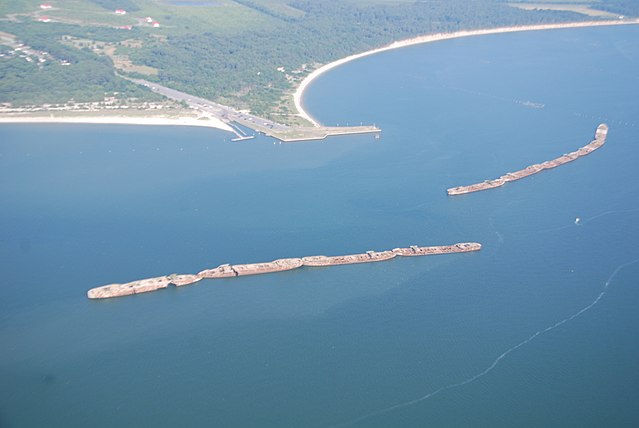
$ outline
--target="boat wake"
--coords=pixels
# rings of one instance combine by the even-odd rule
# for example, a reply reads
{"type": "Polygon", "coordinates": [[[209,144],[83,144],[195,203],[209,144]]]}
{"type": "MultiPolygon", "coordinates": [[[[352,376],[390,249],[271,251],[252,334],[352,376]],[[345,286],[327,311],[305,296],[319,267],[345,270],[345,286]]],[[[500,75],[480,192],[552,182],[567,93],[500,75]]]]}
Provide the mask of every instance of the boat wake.
{"type": "Polygon", "coordinates": [[[572,223],[561,226],[539,230],[531,232],[514,235],[514,236],[519,237],[524,237],[541,234],[560,231],[572,228],[575,226],[583,226],[593,221],[605,216],[619,214],[623,214],[639,212],[639,207],[634,209],[618,210],[612,210],[601,213],[584,219],[584,218],[577,217],[572,223]]]}
{"type": "Polygon", "coordinates": [[[580,225],[582,225],[605,216],[616,214],[630,213],[639,212],[639,208],[634,208],[636,209],[618,210],[613,210],[607,211],[586,219],[581,219],[579,222],[580,225]]]}
{"type": "MultiPolygon", "coordinates": [[[[337,428],[351,426],[377,416],[383,415],[402,408],[408,407],[429,399],[443,392],[470,384],[488,374],[504,359],[511,353],[533,341],[540,336],[553,330],[571,321],[580,316],[597,305],[606,294],[611,283],[615,277],[619,272],[627,267],[639,262],[638,258],[618,266],[607,279],[602,290],[592,302],[578,311],[568,317],[534,333],[524,340],[513,346],[502,353],[487,367],[484,370],[465,380],[447,385],[420,397],[400,403],[369,413],[348,421],[335,425],[330,426],[330,428],[337,428]]],[[[604,216],[607,213],[603,213],[598,216],[604,216]]]]}

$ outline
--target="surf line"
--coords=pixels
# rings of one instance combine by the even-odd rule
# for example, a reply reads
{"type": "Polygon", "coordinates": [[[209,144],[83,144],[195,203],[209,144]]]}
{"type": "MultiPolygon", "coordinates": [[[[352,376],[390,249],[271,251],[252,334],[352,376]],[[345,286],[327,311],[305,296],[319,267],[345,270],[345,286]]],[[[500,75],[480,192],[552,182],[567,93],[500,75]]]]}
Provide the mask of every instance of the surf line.
{"type": "Polygon", "coordinates": [[[431,398],[445,391],[461,387],[467,385],[488,374],[505,358],[513,352],[534,340],[538,337],[555,329],[573,320],[597,305],[607,292],[612,281],[619,272],[627,267],[639,262],[639,257],[618,266],[607,279],[602,290],[592,302],[570,316],[530,335],[529,337],[508,349],[498,356],[487,368],[473,376],[465,380],[447,385],[420,397],[400,403],[372,412],[342,423],[330,426],[329,428],[340,428],[354,425],[374,417],[389,413],[402,408],[408,407],[431,398]]]}

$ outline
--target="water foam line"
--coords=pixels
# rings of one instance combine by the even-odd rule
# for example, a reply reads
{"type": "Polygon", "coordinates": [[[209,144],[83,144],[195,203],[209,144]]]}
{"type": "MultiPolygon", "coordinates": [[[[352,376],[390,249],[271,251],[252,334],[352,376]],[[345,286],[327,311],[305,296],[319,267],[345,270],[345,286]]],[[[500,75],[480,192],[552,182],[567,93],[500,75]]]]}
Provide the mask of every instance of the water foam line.
{"type": "MultiPolygon", "coordinates": [[[[607,280],[602,290],[592,302],[578,311],[568,317],[534,333],[524,340],[513,346],[502,353],[484,370],[465,380],[447,385],[420,397],[400,403],[369,413],[348,421],[335,425],[330,426],[330,428],[340,428],[354,425],[374,417],[416,404],[429,399],[445,391],[467,385],[488,374],[505,358],[511,353],[536,339],[536,338],[557,328],[580,316],[598,304],[605,295],[613,279],[620,271],[629,266],[639,262],[639,258],[620,265],[614,270],[607,280]]],[[[608,213],[603,213],[598,216],[606,215],[608,213]]],[[[596,216],[590,219],[598,217],[596,216]]]]}

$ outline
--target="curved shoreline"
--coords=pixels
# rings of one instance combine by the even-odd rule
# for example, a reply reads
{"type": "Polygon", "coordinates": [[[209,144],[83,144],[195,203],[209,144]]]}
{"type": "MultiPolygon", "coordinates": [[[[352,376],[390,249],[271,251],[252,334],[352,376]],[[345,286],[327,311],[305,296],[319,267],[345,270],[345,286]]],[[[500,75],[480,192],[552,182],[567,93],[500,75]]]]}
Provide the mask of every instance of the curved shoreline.
{"type": "Polygon", "coordinates": [[[104,116],[98,115],[92,116],[88,115],[68,116],[25,116],[0,116],[0,124],[37,124],[102,124],[139,125],[170,126],[194,126],[214,128],[231,132],[235,132],[231,127],[217,118],[213,117],[209,117],[205,120],[188,117],[178,117],[174,118],[170,117],[146,116],[134,117],[136,116],[104,116]]]}
{"type": "Polygon", "coordinates": [[[322,125],[310,116],[304,109],[302,103],[303,94],[307,87],[317,78],[328,71],[349,62],[368,56],[395,49],[421,44],[457,38],[495,34],[529,31],[533,31],[601,26],[626,25],[639,24],[639,19],[626,20],[584,21],[585,22],[562,23],[501,27],[488,29],[470,30],[465,30],[449,33],[438,33],[411,38],[394,42],[386,46],[345,57],[324,65],[310,73],[306,78],[304,78],[293,94],[294,102],[297,111],[297,115],[305,119],[318,128],[322,125]]]}

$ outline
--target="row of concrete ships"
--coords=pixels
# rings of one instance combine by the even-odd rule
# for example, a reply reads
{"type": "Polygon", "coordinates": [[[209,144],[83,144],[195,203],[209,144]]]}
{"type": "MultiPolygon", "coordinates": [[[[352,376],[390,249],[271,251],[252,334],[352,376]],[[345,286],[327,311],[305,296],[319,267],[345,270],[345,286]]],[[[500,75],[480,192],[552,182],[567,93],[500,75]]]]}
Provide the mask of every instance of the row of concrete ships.
{"type": "Polygon", "coordinates": [[[496,188],[502,186],[508,182],[518,180],[540,172],[546,169],[551,169],[575,160],[592,152],[604,145],[608,131],[608,126],[605,124],[600,124],[597,129],[595,135],[595,139],[585,146],[577,150],[559,157],[555,159],[538,164],[535,164],[515,172],[510,172],[496,179],[486,181],[466,186],[461,186],[447,189],[448,195],[458,195],[496,188]]]}
{"type": "Polygon", "coordinates": [[[270,262],[234,265],[224,264],[212,269],[203,270],[197,274],[176,274],[140,280],[122,284],[112,284],[90,289],[87,294],[90,299],[100,299],[130,295],[144,293],[166,288],[170,285],[181,286],[192,284],[204,279],[230,278],[248,275],[254,275],[293,270],[303,266],[320,267],[362,263],[378,262],[392,259],[398,256],[422,256],[477,251],[481,249],[481,243],[458,243],[453,245],[424,247],[413,246],[385,251],[370,251],[360,254],[337,256],[314,256],[299,258],[278,259],[270,262]]]}

